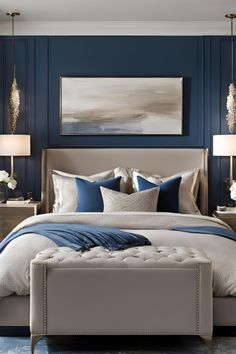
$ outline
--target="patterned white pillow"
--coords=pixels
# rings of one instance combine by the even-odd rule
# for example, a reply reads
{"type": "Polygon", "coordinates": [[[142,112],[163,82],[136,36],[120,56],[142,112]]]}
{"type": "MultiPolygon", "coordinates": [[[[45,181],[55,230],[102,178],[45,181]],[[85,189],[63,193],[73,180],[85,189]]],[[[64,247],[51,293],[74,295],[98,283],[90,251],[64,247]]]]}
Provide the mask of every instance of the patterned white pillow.
{"type": "Polygon", "coordinates": [[[123,193],[114,191],[104,187],[100,187],[103,199],[104,207],[104,212],[112,212],[133,211],[152,212],[156,212],[157,208],[159,189],[158,187],[149,189],[144,191],[128,194],[123,193]]]}
{"type": "Polygon", "coordinates": [[[66,173],[66,172],[56,170],[52,170],[52,176],[54,191],[54,195],[55,197],[53,207],[53,213],[68,212],[73,212],[76,210],[78,203],[78,196],[76,182],[75,178],[78,177],[86,180],[92,182],[100,180],[106,180],[114,177],[114,171],[112,170],[102,172],[89,176],[84,176],[66,173]]]}

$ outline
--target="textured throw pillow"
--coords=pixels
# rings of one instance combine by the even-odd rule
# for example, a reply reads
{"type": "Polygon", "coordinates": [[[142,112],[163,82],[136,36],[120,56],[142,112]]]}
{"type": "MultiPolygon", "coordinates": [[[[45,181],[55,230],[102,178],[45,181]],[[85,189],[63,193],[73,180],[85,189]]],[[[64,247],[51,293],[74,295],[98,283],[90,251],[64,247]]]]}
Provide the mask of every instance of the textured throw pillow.
{"type": "Polygon", "coordinates": [[[89,176],[84,176],[71,174],[61,171],[56,170],[52,170],[52,176],[54,191],[54,198],[55,196],[53,207],[53,213],[66,212],[75,212],[78,202],[78,198],[77,189],[75,178],[78,177],[89,181],[106,180],[114,177],[114,171],[112,170],[106,171],[89,176]]]}
{"type": "Polygon", "coordinates": [[[90,182],[80,178],[76,178],[76,182],[78,193],[78,204],[76,210],[78,212],[103,212],[103,199],[101,193],[100,187],[105,187],[116,191],[120,191],[120,185],[121,177],[117,177],[109,180],[102,181],[90,182]]]}
{"type": "Polygon", "coordinates": [[[158,199],[159,192],[159,188],[157,187],[140,192],[129,194],[122,193],[113,191],[103,187],[101,187],[101,191],[103,200],[104,208],[104,212],[114,212],[131,211],[154,212],[156,211],[158,199]]]}
{"type": "Polygon", "coordinates": [[[138,191],[137,176],[139,176],[157,185],[161,182],[165,182],[177,177],[182,177],[179,192],[179,212],[186,214],[200,214],[199,210],[196,203],[196,199],[198,194],[199,182],[199,169],[192,169],[194,170],[185,171],[175,175],[168,177],[162,178],[157,175],[152,175],[147,173],[144,175],[139,172],[133,172],[133,177],[134,189],[138,191]]]}
{"type": "Polygon", "coordinates": [[[156,187],[158,186],[160,190],[158,200],[157,208],[156,210],[160,212],[169,212],[178,213],[179,211],[179,206],[178,208],[179,201],[178,197],[179,193],[179,188],[181,181],[181,177],[177,177],[170,180],[166,182],[161,183],[157,185],[148,181],[145,179],[137,175],[138,191],[141,191],[156,187]]]}

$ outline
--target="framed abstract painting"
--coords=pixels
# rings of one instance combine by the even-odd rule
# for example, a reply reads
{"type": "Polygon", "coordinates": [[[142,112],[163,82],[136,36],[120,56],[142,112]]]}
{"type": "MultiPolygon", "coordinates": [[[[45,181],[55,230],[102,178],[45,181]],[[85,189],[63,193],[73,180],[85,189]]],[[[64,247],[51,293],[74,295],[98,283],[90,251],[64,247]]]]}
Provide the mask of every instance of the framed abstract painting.
{"type": "Polygon", "coordinates": [[[61,77],[60,90],[60,115],[61,135],[182,135],[183,131],[183,78],[166,78],[153,77],[151,78],[139,77],[61,77]]]}

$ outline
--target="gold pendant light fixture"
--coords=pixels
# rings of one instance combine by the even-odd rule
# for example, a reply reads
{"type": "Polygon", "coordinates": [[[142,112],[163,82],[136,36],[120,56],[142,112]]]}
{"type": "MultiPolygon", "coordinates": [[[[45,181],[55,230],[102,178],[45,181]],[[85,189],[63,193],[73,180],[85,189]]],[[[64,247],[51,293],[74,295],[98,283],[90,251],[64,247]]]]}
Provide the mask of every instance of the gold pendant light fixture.
{"type": "Polygon", "coordinates": [[[230,188],[234,182],[234,178],[233,171],[234,171],[233,164],[233,159],[236,154],[236,134],[233,134],[234,130],[234,126],[236,122],[236,89],[234,83],[234,39],[233,26],[233,22],[236,17],[236,14],[226,14],[225,17],[231,21],[231,82],[229,85],[229,94],[228,94],[226,107],[228,112],[226,118],[230,134],[220,135],[213,135],[213,156],[230,156],[230,170],[229,177],[226,181],[227,187],[230,188]]]}
{"type": "Polygon", "coordinates": [[[15,17],[20,15],[20,13],[18,12],[10,12],[6,13],[6,15],[11,17],[12,27],[12,50],[13,72],[13,79],[10,93],[8,111],[9,117],[9,121],[10,131],[12,135],[16,132],[17,122],[19,118],[20,96],[20,91],[17,83],[16,76],[16,68],[15,41],[15,17]]]}
{"type": "Polygon", "coordinates": [[[15,36],[15,31],[14,24],[15,17],[21,14],[18,12],[9,12],[5,15],[11,16],[12,26],[12,51],[13,73],[13,79],[10,93],[8,110],[9,118],[10,134],[0,134],[0,156],[11,156],[11,178],[15,178],[13,157],[18,156],[29,156],[31,153],[31,142],[30,135],[24,134],[15,134],[17,126],[17,122],[19,117],[20,95],[20,90],[19,90],[16,78],[16,73],[15,36]]]}
{"type": "Polygon", "coordinates": [[[229,130],[229,131],[232,135],[234,131],[234,126],[236,122],[236,89],[234,83],[234,33],[233,22],[236,17],[236,14],[226,14],[225,17],[231,21],[231,82],[229,86],[229,95],[228,93],[226,108],[227,106],[228,113],[226,117],[229,130]]]}

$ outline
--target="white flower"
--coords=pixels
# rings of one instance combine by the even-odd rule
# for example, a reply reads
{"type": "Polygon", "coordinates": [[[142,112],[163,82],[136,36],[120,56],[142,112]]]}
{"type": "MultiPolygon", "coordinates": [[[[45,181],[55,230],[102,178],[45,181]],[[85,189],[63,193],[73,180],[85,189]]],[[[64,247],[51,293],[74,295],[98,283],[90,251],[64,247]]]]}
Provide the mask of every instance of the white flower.
{"type": "Polygon", "coordinates": [[[230,188],[231,195],[230,193],[230,195],[232,200],[236,200],[236,182],[234,182],[230,188]]]}
{"type": "Polygon", "coordinates": [[[9,174],[5,171],[3,170],[1,171],[0,172],[0,182],[8,183],[9,178],[9,174]]]}
{"type": "Polygon", "coordinates": [[[10,189],[14,190],[16,188],[17,182],[16,180],[10,177],[8,173],[4,170],[1,170],[0,173],[0,183],[4,183],[8,185],[6,186],[10,189]]]}
{"type": "Polygon", "coordinates": [[[9,179],[11,180],[7,183],[8,188],[14,190],[16,188],[17,182],[17,181],[13,179],[9,179]]]}

